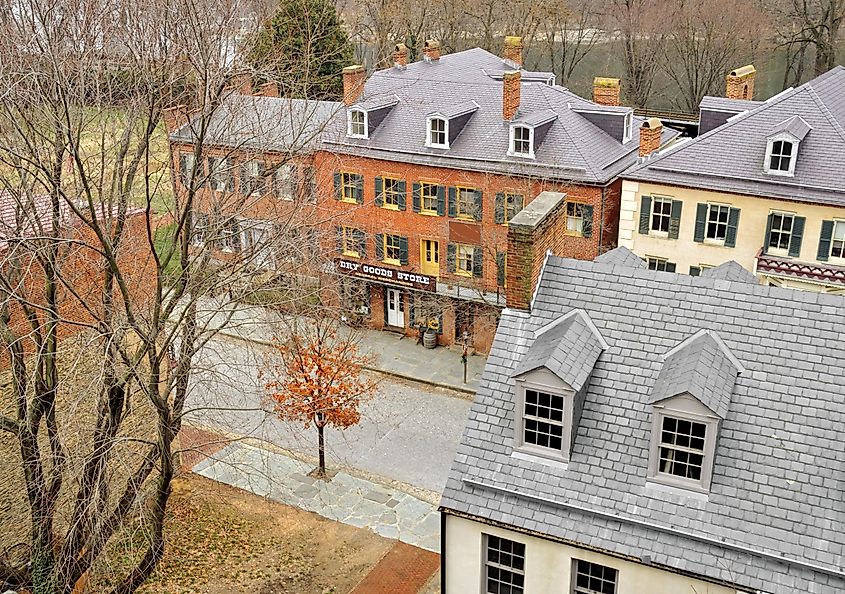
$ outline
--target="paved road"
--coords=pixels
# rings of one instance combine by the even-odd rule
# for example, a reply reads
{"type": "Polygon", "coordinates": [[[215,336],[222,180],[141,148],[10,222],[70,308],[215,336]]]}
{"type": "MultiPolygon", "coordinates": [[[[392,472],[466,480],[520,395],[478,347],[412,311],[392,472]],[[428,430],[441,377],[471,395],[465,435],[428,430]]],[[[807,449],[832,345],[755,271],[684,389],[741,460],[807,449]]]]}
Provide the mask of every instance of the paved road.
{"type": "MultiPolygon", "coordinates": [[[[380,388],[374,398],[362,406],[362,419],[359,425],[343,431],[330,429],[326,432],[328,465],[339,464],[438,493],[442,491],[467,417],[470,401],[453,393],[424,385],[381,376],[380,388]]],[[[210,342],[197,359],[199,365],[189,398],[187,421],[265,440],[287,449],[315,456],[317,437],[315,428],[281,421],[261,410],[263,383],[258,377],[258,370],[265,366],[263,350],[240,341],[221,339],[210,342]]]]}

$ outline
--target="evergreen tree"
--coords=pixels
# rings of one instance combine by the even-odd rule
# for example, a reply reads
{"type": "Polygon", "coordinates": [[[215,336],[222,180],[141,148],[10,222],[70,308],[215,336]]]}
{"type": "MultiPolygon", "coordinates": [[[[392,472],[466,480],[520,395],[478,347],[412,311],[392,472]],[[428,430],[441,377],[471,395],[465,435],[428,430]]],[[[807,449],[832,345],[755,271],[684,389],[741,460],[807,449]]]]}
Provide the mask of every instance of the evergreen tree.
{"type": "Polygon", "coordinates": [[[336,10],[332,0],[281,0],[274,15],[263,25],[248,56],[248,61],[257,71],[264,72],[278,83],[282,96],[313,99],[341,99],[343,89],[341,73],[343,67],[353,64],[354,48],[336,10]]]}

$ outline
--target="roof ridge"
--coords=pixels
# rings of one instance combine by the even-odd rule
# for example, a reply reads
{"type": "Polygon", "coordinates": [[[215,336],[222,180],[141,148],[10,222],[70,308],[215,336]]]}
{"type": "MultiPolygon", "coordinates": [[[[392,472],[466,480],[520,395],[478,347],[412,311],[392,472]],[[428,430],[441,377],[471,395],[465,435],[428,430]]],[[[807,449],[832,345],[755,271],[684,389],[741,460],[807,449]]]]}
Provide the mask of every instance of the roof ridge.
{"type": "Polygon", "coordinates": [[[717,346],[731,362],[737,370],[737,373],[741,375],[746,369],[716,332],[710,329],[702,329],[690,336],[689,336],[661,355],[660,360],[665,361],[681,350],[689,347],[695,342],[702,338],[708,337],[712,339],[717,346]]]}
{"type": "Polygon", "coordinates": [[[845,131],[830,111],[815,89],[807,83],[810,94],[822,113],[824,114],[837,132],[842,140],[845,141],[845,131]]]}

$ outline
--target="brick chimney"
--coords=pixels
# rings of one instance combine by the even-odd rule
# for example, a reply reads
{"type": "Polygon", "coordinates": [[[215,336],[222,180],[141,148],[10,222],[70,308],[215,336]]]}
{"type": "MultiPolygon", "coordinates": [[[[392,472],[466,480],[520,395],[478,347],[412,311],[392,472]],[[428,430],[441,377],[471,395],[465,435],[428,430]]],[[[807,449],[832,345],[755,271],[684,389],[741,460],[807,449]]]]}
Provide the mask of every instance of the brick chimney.
{"type": "Polygon", "coordinates": [[[520,104],[521,82],[521,72],[517,70],[513,71],[505,72],[503,76],[503,119],[507,121],[511,121],[517,112],[520,104]]]}
{"type": "Polygon", "coordinates": [[[425,41],[423,49],[424,61],[429,62],[437,62],[441,56],[441,49],[440,42],[436,40],[430,39],[425,41]]]}
{"type": "Polygon", "coordinates": [[[754,85],[756,70],[753,65],[747,65],[730,72],[726,78],[726,97],[730,99],[751,100],[753,97],[754,85]]]}
{"type": "Polygon", "coordinates": [[[190,115],[185,104],[181,104],[172,107],[163,109],[161,113],[161,117],[165,124],[168,134],[173,132],[189,121],[190,115]]]}
{"type": "Polygon", "coordinates": [[[252,95],[253,93],[252,75],[248,72],[241,72],[231,77],[229,85],[242,95],[252,95]]]}
{"type": "Polygon", "coordinates": [[[408,50],[407,46],[403,43],[397,43],[394,49],[393,56],[394,66],[400,69],[404,69],[408,63],[408,50]]]}
{"type": "Polygon", "coordinates": [[[270,97],[274,97],[278,98],[280,95],[278,83],[274,82],[268,82],[261,85],[258,90],[256,94],[258,96],[270,97]]]}
{"type": "Polygon", "coordinates": [[[506,36],[504,40],[503,57],[504,61],[514,68],[521,68],[522,64],[522,55],[523,47],[522,38],[517,36],[506,36]]]}
{"type": "Polygon", "coordinates": [[[595,77],[593,87],[593,101],[599,105],[612,106],[620,106],[620,80],[617,78],[595,77]]]}
{"type": "Polygon", "coordinates": [[[350,106],[358,102],[363,94],[364,86],[366,77],[363,65],[352,65],[344,68],[342,72],[344,94],[343,101],[345,105],[350,106]]]}
{"type": "Polygon", "coordinates": [[[661,138],[663,126],[661,122],[658,118],[650,118],[642,123],[640,131],[639,157],[645,157],[658,150],[661,144],[661,138]]]}

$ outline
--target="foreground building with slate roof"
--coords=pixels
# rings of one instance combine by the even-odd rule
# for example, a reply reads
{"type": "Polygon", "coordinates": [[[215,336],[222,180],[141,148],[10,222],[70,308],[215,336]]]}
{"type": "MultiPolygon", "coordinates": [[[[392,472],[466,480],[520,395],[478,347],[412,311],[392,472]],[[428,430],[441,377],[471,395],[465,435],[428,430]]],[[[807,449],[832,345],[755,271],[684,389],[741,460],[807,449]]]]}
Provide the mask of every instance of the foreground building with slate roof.
{"type": "Polygon", "coordinates": [[[814,80],[764,101],[705,97],[701,105],[700,136],[652,156],[624,174],[618,245],[630,248],[654,269],[697,274],[702,270],[734,259],[768,284],[845,294],[845,95],[845,67],[839,66],[814,80]]]}
{"type": "Polygon", "coordinates": [[[444,594],[475,592],[613,594],[842,593],[845,589],[845,437],[840,429],[845,418],[845,336],[841,328],[845,297],[763,285],[734,262],[718,266],[697,277],[650,270],[626,248],[618,248],[591,262],[548,256],[529,312],[505,309],[441,502],[444,594]]]}

